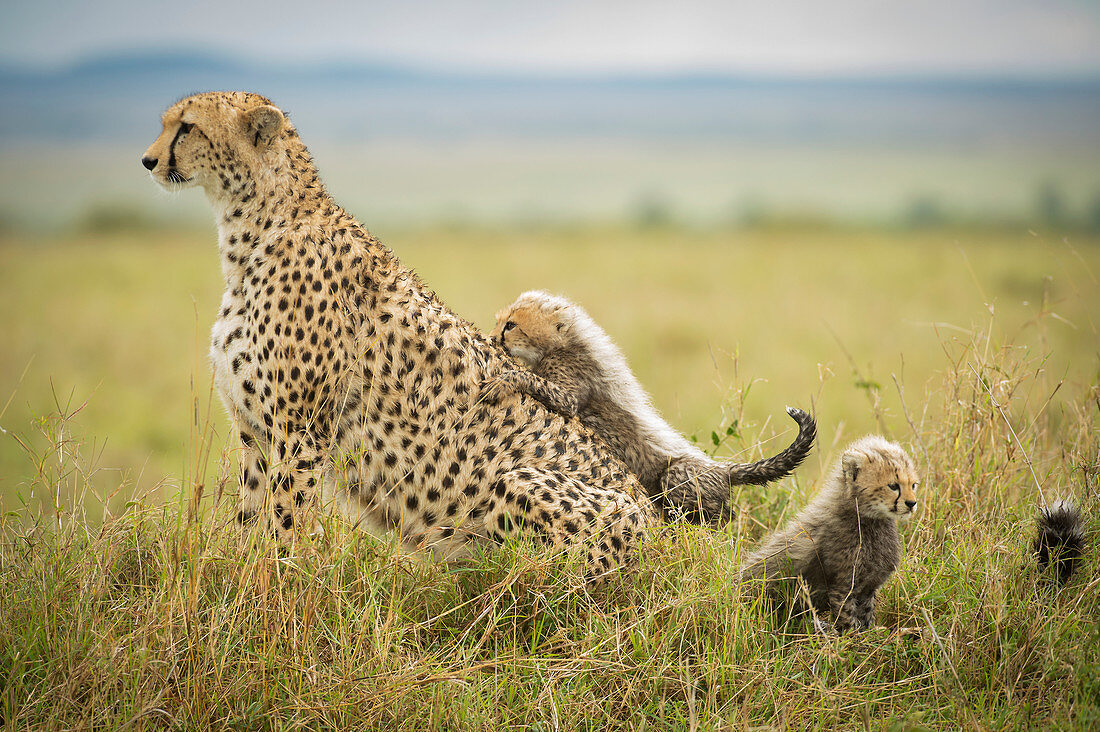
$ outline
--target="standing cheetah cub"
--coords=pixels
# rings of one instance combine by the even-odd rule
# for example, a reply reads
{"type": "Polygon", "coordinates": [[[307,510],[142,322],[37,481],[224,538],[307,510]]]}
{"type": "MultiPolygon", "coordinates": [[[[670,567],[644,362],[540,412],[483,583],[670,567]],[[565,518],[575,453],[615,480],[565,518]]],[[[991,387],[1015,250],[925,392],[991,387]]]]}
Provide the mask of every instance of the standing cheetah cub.
{"type": "Polygon", "coordinates": [[[746,484],[762,485],[790,474],[805,459],[815,440],[816,426],[810,414],[788,407],[788,412],[801,427],[795,441],[780,454],[751,464],[738,464],[713,460],[669,426],[659,415],[615,344],[581,307],[563,298],[540,291],[528,291],[499,313],[492,337],[532,370],[511,370],[496,378],[516,391],[529,394],[554,411],[567,416],[577,416],[583,424],[599,435],[639,478],[651,496],[694,521],[710,521],[729,517],[730,486],[746,484]]]}
{"type": "Polygon", "coordinates": [[[808,584],[812,606],[818,618],[831,618],[836,630],[863,629],[872,626],[876,593],[900,563],[901,547],[897,523],[907,519],[915,511],[918,477],[912,460],[900,446],[872,434],[848,446],[826,487],[784,528],[767,537],[760,548],[745,561],[741,579],[764,579],[770,586],[787,578],[800,577],[808,584]]]}

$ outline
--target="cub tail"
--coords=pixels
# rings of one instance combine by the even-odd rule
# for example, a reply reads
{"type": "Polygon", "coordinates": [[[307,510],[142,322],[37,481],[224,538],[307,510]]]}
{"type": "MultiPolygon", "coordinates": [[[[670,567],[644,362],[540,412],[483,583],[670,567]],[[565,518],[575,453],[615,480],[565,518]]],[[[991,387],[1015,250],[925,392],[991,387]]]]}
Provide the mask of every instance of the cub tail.
{"type": "Polygon", "coordinates": [[[763,485],[790,475],[806,458],[813,446],[816,436],[816,423],[813,417],[805,411],[788,406],[786,411],[799,425],[799,432],[791,445],[777,455],[752,463],[726,463],[730,485],[763,485]]]}
{"type": "Polygon", "coordinates": [[[1038,532],[1034,542],[1033,550],[1040,568],[1050,567],[1062,584],[1066,583],[1076,568],[1085,549],[1085,523],[1081,512],[1071,501],[1063,499],[1057,501],[1050,506],[1041,508],[1037,524],[1038,532]]]}

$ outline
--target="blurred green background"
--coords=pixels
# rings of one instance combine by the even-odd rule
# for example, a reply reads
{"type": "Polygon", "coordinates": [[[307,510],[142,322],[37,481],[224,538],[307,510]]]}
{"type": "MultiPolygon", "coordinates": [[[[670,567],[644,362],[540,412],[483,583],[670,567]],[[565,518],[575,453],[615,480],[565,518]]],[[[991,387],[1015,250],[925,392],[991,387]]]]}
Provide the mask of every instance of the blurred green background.
{"type": "MultiPolygon", "coordinates": [[[[1067,382],[1045,411],[1057,421],[1064,399],[1078,403],[1097,374],[1100,241],[1091,236],[971,229],[911,232],[790,227],[696,231],[677,227],[588,226],[575,229],[453,228],[381,231],[383,238],[458,312],[487,330],[495,312],[526,288],[541,287],[566,294],[582,303],[619,343],[663,414],[675,425],[713,449],[712,432],[723,440],[717,453],[747,459],[777,450],[793,433],[782,408],[789,404],[816,409],[822,437],[810,473],[817,474],[837,443],[872,429],[909,439],[899,386],[914,421],[935,430],[935,414],[925,415],[925,390],[976,335],[991,334],[994,345],[1011,341],[1047,373],[1049,383],[1067,382]]],[[[205,349],[221,288],[212,232],[134,230],[45,236],[6,233],[0,241],[0,321],[5,324],[0,376],[7,405],[0,419],[0,488],[6,507],[58,499],[35,479],[40,461],[69,461],[76,451],[102,471],[66,484],[59,501],[68,508],[85,482],[100,496],[86,505],[93,515],[108,498],[118,507],[138,489],[160,491],[198,480],[212,486],[229,430],[220,402],[213,394],[205,349]],[[51,413],[74,413],[61,436],[51,413]]],[[[1041,412],[1048,394],[1014,395],[1013,408],[1041,412]]]]}
{"type": "MultiPolygon", "coordinates": [[[[280,0],[253,7],[201,2],[168,25],[154,5],[120,0],[92,7],[62,1],[3,9],[0,37],[0,495],[3,506],[73,504],[72,484],[93,487],[88,512],[123,503],[135,490],[171,491],[183,483],[215,480],[229,428],[210,383],[205,344],[221,288],[212,220],[200,190],[168,195],[153,185],[137,160],[159,131],[159,112],[182,94],[228,87],[263,92],[292,116],[335,198],[380,236],[460,314],[487,329],[495,312],[526,288],[543,287],[579,300],[616,339],[668,420],[719,453],[747,459],[778,448],[791,433],[783,405],[813,406],[819,414],[823,462],[837,442],[872,429],[907,435],[900,388],[914,424],[928,428],[924,391],[965,343],[982,334],[1026,350],[1059,388],[1044,411],[1055,420],[1066,399],[1080,404],[1097,377],[1100,255],[1100,9],[1080,2],[932,2],[920,8],[776,3],[761,7],[693,0],[669,14],[648,4],[564,3],[551,10],[516,4],[376,3],[355,10],[321,0],[308,18],[280,0]],[[42,461],[69,462],[77,449],[100,470],[58,488],[36,481],[42,461]]],[[[1016,395],[1026,409],[1044,409],[1046,395],[1016,395]]]]}

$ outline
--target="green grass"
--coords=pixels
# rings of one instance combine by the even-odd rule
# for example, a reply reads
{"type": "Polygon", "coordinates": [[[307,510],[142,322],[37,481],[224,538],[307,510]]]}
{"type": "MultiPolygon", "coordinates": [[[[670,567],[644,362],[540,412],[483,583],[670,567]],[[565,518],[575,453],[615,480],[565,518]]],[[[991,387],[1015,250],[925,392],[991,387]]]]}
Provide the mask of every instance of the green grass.
{"type": "MultiPolygon", "coordinates": [[[[488,329],[495,313],[523,290],[542,286],[580,301],[622,346],[639,377],[670,422],[706,443],[736,422],[736,435],[725,440],[719,453],[749,459],[778,448],[794,431],[782,408],[788,404],[815,408],[822,432],[819,471],[844,440],[872,429],[896,436],[910,435],[896,382],[917,396],[976,334],[992,327],[995,342],[1010,338],[1050,356],[1042,366],[1053,384],[1064,377],[1077,385],[1097,372],[1097,317],[1100,313],[1100,241],[981,231],[910,233],[783,230],[751,232],[591,229],[526,232],[483,230],[381,232],[385,240],[459,313],[488,329]]],[[[155,231],[45,238],[10,235],[0,240],[0,323],[4,324],[4,347],[0,349],[0,426],[10,434],[0,435],[0,499],[6,507],[29,492],[35,456],[44,446],[35,421],[60,409],[80,410],[68,424],[75,435],[100,454],[97,492],[104,496],[124,484],[146,492],[166,478],[176,486],[193,472],[196,421],[213,429],[216,458],[229,431],[219,400],[211,393],[206,341],[222,289],[213,233],[172,234],[155,231]]],[[[911,398],[914,420],[925,418],[924,404],[911,398]]]]}
{"type": "Polygon", "coordinates": [[[483,326],[520,290],[540,285],[576,297],[617,338],[667,417],[720,454],[760,456],[791,436],[781,406],[814,403],[822,429],[819,449],[795,479],[738,494],[739,519],[716,531],[673,525],[652,536],[637,572],[589,596],[577,585],[575,569],[529,546],[510,547],[458,566],[438,566],[328,520],[328,539],[281,556],[272,547],[241,543],[229,527],[233,490],[224,416],[209,389],[204,343],[220,290],[212,236],[126,235],[66,240],[6,239],[0,249],[0,321],[5,324],[0,383],[13,398],[0,417],[0,497],[0,718],[9,729],[136,727],[438,729],[959,729],[1082,728],[1100,725],[1100,587],[1094,550],[1069,587],[1053,588],[1034,569],[1026,549],[1040,495],[1071,495],[1086,507],[1094,540],[1100,503],[1100,376],[1095,319],[1100,310],[1097,242],[980,232],[905,234],[796,231],[717,233],[586,229],[529,233],[494,231],[397,232],[385,238],[455,309],[483,326]],[[733,584],[739,555],[803,504],[847,440],[871,429],[888,432],[910,448],[924,476],[920,513],[904,527],[905,560],[882,594],[876,630],[842,637],[817,636],[798,623],[783,623],[733,584]],[[98,508],[111,493],[113,514],[100,522],[98,508]]]}

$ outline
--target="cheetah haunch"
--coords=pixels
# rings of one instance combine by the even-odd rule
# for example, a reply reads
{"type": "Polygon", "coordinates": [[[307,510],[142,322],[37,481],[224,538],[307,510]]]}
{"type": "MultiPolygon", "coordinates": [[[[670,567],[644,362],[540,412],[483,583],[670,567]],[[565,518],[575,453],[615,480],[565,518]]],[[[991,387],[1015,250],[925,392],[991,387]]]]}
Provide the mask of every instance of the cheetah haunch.
{"type": "Polygon", "coordinates": [[[395,530],[406,544],[450,558],[467,554],[472,545],[526,533],[553,547],[587,547],[586,573],[593,578],[627,563],[658,513],[635,478],[579,424],[552,413],[528,395],[496,393],[482,385],[516,366],[501,349],[450,310],[361,225],[329,198],[308,152],[285,115],[262,96],[240,92],[198,94],[179,101],[162,114],[163,131],[141,159],[155,181],[169,190],[201,186],[216,213],[225,292],[212,335],[211,354],[216,384],[240,434],[242,445],[239,522],[256,522],[286,543],[312,524],[320,490],[346,514],[376,530],[395,530]]]}

